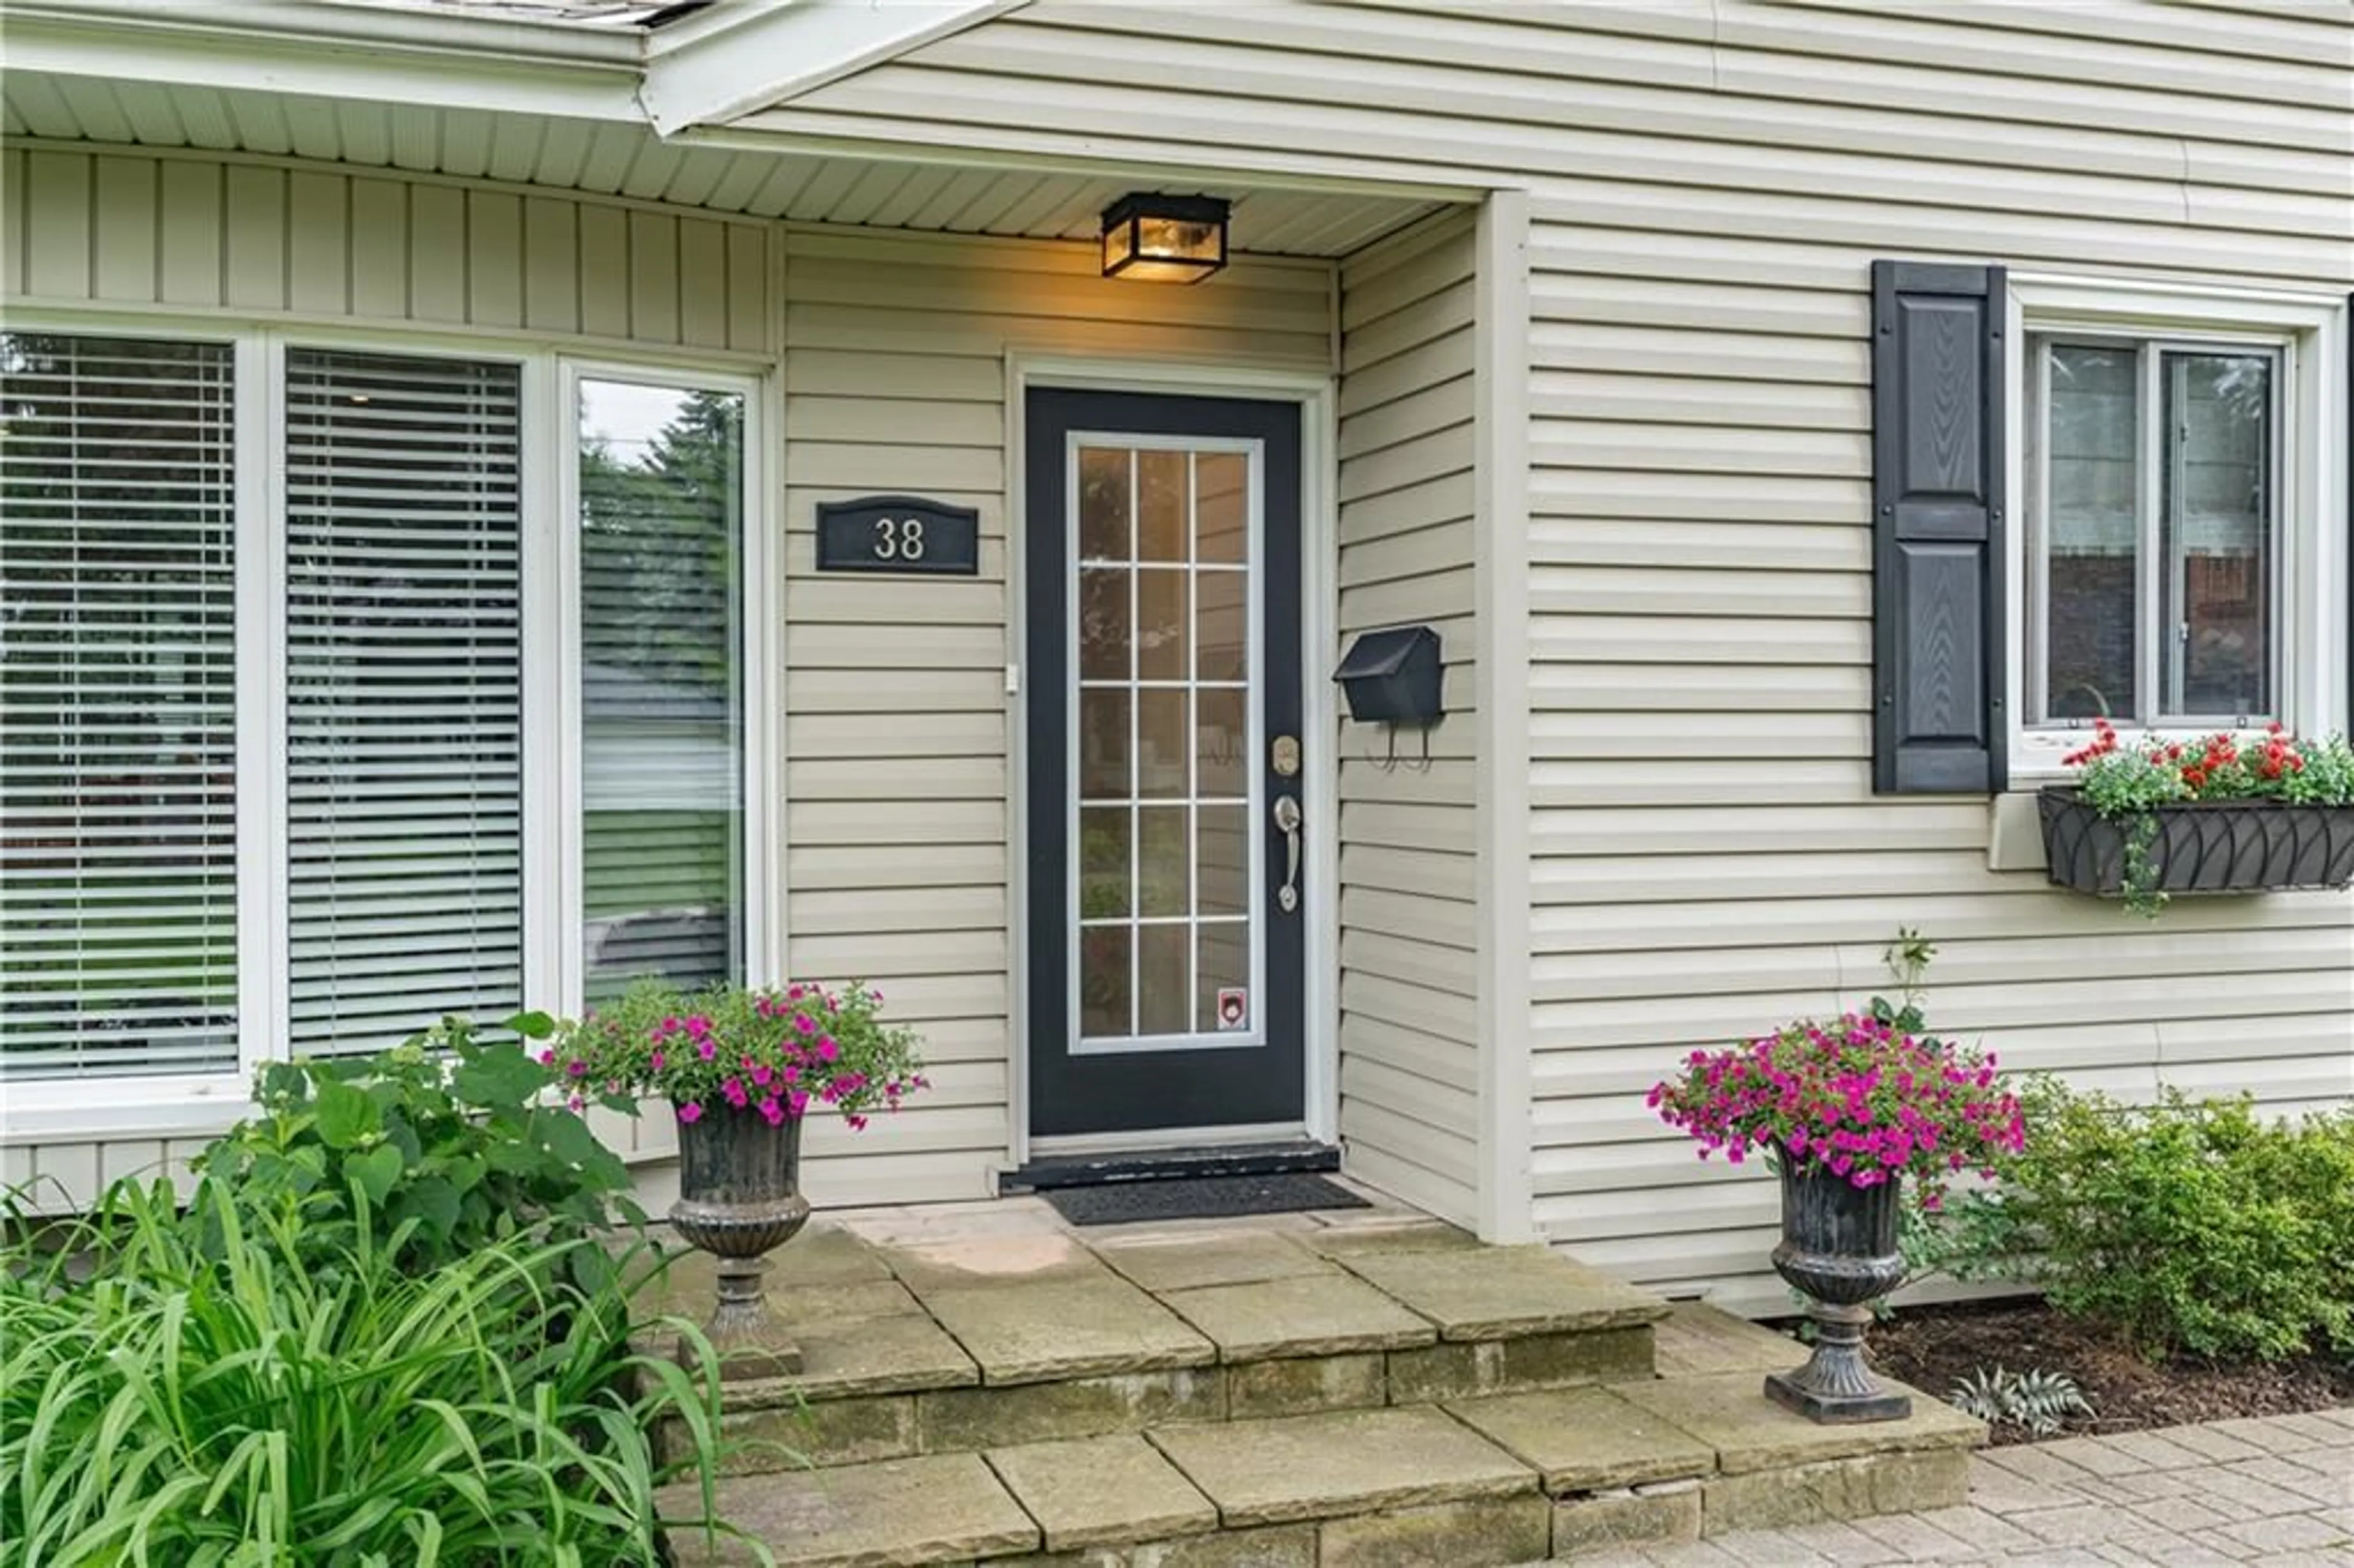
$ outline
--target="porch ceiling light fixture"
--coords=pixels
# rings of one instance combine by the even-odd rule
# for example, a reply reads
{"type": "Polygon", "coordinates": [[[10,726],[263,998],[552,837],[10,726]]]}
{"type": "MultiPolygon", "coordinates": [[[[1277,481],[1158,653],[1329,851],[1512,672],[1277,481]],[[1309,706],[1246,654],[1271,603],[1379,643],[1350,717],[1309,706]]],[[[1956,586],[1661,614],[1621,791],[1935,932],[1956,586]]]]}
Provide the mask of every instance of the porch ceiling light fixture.
{"type": "Polygon", "coordinates": [[[1102,214],[1102,270],[1105,277],[1155,281],[1196,282],[1226,266],[1229,202],[1206,196],[1180,196],[1132,192],[1114,203],[1102,214]]]}

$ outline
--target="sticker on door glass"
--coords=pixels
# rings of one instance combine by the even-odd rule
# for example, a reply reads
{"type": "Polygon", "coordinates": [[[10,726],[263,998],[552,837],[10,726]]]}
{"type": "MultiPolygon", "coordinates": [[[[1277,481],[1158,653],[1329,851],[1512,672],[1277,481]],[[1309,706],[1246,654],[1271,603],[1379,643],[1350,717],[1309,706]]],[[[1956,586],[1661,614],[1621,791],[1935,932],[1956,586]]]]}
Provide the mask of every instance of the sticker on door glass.
{"type": "Polygon", "coordinates": [[[1248,1029],[1248,1005],[1246,990],[1238,988],[1220,989],[1217,993],[1216,1021],[1219,1032],[1243,1031],[1248,1029]]]}

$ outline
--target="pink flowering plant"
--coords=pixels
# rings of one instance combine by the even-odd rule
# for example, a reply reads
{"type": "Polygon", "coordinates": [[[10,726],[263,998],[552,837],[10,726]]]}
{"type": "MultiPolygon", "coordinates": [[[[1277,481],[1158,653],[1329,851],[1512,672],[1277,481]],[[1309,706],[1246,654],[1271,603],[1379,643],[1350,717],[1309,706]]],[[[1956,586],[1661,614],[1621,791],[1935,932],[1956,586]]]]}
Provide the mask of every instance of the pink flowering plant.
{"type": "MultiPolygon", "coordinates": [[[[1681,1075],[1657,1084],[1647,1102],[1665,1121],[1699,1139],[1701,1159],[1720,1151],[1735,1165],[1755,1151],[1776,1169],[1824,1169],[1862,1189],[1911,1175],[1923,1207],[1937,1210],[1949,1178],[1967,1169],[1991,1178],[1997,1155],[2022,1149],[2025,1130],[2020,1099],[2006,1086],[1994,1054],[1939,1039],[1925,1031],[1920,1008],[1909,991],[1901,1007],[1876,997],[1869,1009],[1826,1021],[1798,1021],[1730,1049],[1692,1052],[1681,1075]]],[[[1932,949],[1908,932],[1897,950],[1914,957],[1914,978],[1932,949]]]]}
{"type": "Polygon", "coordinates": [[[691,994],[649,980],[581,1019],[561,1022],[541,1059],[570,1090],[575,1108],[592,1098],[619,1106],[650,1097],[668,1098],[684,1123],[729,1110],[758,1114],[774,1126],[819,1107],[838,1111],[852,1130],[863,1129],[875,1111],[896,1112],[907,1097],[927,1087],[913,1031],[882,1022],[883,993],[859,983],[834,989],[806,983],[768,989],[718,984],[691,994]]]}

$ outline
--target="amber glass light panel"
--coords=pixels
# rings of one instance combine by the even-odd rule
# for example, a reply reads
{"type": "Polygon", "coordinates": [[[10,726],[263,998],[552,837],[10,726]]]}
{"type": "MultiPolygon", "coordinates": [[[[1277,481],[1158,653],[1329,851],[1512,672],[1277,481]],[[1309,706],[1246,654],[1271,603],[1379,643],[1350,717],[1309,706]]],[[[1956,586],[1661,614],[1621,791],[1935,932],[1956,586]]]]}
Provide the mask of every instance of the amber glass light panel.
{"type": "Polygon", "coordinates": [[[1134,281],[1193,282],[1200,281],[1226,265],[1227,203],[1209,197],[1164,197],[1138,195],[1125,197],[1103,214],[1102,266],[1105,276],[1134,281]]]}

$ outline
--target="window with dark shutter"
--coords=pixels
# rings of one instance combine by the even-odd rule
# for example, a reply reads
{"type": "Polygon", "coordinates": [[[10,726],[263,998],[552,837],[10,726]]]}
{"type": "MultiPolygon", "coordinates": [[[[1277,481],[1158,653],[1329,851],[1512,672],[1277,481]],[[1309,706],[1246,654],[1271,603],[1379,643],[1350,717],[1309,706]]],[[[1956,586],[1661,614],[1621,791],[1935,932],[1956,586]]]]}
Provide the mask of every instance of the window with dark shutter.
{"type": "Polygon", "coordinates": [[[2006,783],[2003,449],[2007,389],[2002,336],[2006,293],[2001,268],[1882,260],[1873,265],[1874,788],[1880,793],[1989,793],[2006,783]]]}

